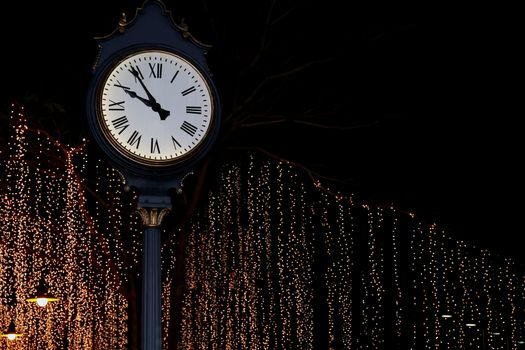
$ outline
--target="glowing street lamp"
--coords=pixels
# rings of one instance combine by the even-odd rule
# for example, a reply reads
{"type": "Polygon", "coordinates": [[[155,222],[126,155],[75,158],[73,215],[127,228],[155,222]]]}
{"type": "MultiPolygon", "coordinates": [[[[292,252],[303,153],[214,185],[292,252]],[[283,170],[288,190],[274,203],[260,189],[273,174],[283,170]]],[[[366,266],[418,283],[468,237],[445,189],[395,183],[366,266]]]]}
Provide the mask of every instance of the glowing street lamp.
{"type": "Polygon", "coordinates": [[[35,302],[38,306],[43,307],[44,307],[50,302],[58,301],[59,299],[52,296],[47,293],[47,288],[44,281],[42,280],[41,280],[37,289],[36,297],[28,299],[25,299],[29,302],[35,302]]]}
{"type": "Polygon", "coordinates": [[[14,340],[16,340],[17,337],[21,337],[23,335],[21,334],[16,332],[16,327],[13,321],[12,320],[8,327],[6,332],[3,334],[1,334],[1,336],[6,338],[11,341],[14,340]]]}

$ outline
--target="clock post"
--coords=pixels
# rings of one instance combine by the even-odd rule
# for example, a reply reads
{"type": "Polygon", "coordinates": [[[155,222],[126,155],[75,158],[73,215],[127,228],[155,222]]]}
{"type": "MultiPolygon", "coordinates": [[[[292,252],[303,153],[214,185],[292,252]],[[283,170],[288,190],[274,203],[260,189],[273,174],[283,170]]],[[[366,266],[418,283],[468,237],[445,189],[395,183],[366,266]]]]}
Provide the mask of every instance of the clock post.
{"type": "Polygon", "coordinates": [[[110,35],[97,39],[99,44],[99,54],[94,66],[93,77],[87,94],[86,107],[88,122],[95,140],[114,166],[124,177],[128,185],[139,191],[138,212],[142,220],[144,237],[143,258],[142,307],[142,350],[160,350],[162,346],[161,297],[161,222],[171,209],[171,198],[168,194],[171,189],[182,191],[184,177],[191,173],[211,148],[217,136],[220,120],[220,108],[219,97],[205,59],[205,54],[209,47],[197,41],[188,33],[187,29],[176,24],[162,2],[158,0],[146,0],[131,21],[121,20],[117,28],[110,35]]]}
{"type": "Polygon", "coordinates": [[[141,217],[144,229],[143,243],[144,241],[143,254],[142,311],[142,342],[144,350],[160,350],[162,347],[162,330],[161,321],[162,317],[161,306],[161,233],[161,225],[163,217],[171,210],[168,205],[167,198],[160,197],[156,197],[154,203],[148,201],[144,201],[144,195],[139,196],[139,206],[138,211],[141,217]]]}

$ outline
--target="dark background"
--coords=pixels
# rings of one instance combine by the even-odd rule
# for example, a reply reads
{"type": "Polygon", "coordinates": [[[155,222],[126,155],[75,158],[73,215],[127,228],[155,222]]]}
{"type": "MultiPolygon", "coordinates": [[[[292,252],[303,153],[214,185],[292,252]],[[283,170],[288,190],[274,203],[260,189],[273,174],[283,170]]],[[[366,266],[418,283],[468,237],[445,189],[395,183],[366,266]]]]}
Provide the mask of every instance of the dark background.
{"type": "MultiPolygon", "coordinates": [[[[267,84],[258,103],[248,106],[248,113],[271,116],[267,118],[248,118],[247,122],[266,122],[261,126],[227,130],[224,146],[249,146],[261,148],[301,164],[320,175],[337,180],[339,188],[356,194],[360,200],[380,204],[392,204],[401,210],[413,212],[423,220],[447,228],[450,234],[503,254],[522,259],[521,249],[523,197],[523,141],[521,129],[523,108],[517,104],[519,50],[518,25],[511,17],[512,9],[476,8],[419,8],[370,3],[366,6],[326,0],[321,3],[282,1],[275,2],[273,16],[266,16],[272,2],[259,0],[252,2],[231,1],[212,4],[164,1],[178,23],[184,17],[193,35],[212,46],[208,60],[216,79],[224,106],[224,114],[229,115],[236,105],[237,97],[247,97],[264,77],[310,63],[311,67],[289,78],[267,84]],[[257,54],[261,42],[266,43],[263,60],[251,67],[249,63],[257,54]],[[273,23],[265,31],[265,23],[273,23]]],[[[90,135],[86,127],[83,102],[96,54],[94,37],[110,34],[124,11],[130,19],[140,1],[97,1],[68,4],[19,2],[3,5],[0,14],[1,53],[0,57],[1,76],[0,99],[4,113],[12,100],[43,107],[53,119],[44,123],[59,138],[73,144],[90,135]]]]}

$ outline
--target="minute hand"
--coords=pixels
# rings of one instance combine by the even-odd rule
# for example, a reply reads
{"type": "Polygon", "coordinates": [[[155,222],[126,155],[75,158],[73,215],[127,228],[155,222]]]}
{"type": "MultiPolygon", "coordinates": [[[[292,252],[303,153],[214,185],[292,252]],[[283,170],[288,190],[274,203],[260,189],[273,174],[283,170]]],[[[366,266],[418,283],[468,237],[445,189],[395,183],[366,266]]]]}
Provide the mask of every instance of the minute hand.
{"type": "Polygon", "coordinates": [[[161,120],[165,120],[170,114],[170,111],[168,111],[164,109],[162,109],[160,105],[149,91],[143,82],[138,71],[137,71],[135,67],[131,66],[130,73],[137,79],[147,95],[149,103],[149,104],[145,102],[143,98],[141,98],[135,94],[136,96],[138,98],[146,104],[151,107],[153,111],[158,112],[161,119],[161,120]]]}

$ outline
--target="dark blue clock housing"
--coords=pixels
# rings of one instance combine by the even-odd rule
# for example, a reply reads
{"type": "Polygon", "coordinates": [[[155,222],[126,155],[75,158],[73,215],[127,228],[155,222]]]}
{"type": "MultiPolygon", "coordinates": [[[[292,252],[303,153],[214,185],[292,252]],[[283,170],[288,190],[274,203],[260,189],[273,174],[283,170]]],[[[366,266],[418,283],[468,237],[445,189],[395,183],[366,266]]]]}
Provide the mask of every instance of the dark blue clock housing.
{"type": "Polygon", "coordinates": [[[93,67],[93,77],[87,93],[86,104],[86,109],[88,121],[94,139],[113,164],[125,177],[129,185],[140,189],[144,199],[148,196],[163,196],[169,188],[180,188],[184,177],[193,170],[196,166],[210,150],[218,134],[220,122],[220,105],[219,96],[208,68],[205,56],[209,46],[200,43],[189,34],[186,29],[174,23],[170,13],[160,1],[146,1],[142,7],[137,10],[135,18],[129,22],[120,22],[118,27],[112,33],[107,36],[96,39],[99,45],[99,52],[93,67]],[[99,112],[97,97],[101,85],[107,75],[109,70],[114,64],[130,54],[153,49],[160,49],[173,52],[181,56],[196,66],[210,87],[213,98],[213,114],[212,123],[206,137],[197,150],[181,160],[161,166],[138,162],[116,150],[113,144],[107,140],[98,122],[99,112]]]}

